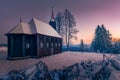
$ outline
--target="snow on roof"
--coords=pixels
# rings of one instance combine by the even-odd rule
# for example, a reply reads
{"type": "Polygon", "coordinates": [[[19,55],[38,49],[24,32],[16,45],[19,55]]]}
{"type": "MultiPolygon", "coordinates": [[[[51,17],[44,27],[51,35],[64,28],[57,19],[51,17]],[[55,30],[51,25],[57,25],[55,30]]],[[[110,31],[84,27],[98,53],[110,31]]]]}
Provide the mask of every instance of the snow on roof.
{"type": "Polygon", "coordinates": [[[29,23],[30,24],[33,31],[31,32],[35,33],[36,31],[36,33],[45,35],[57,37],[61,38],[61,37],[57,32],[57,31],[53,29],[50,25],[37,19],[33,18],[29,23]]]}
{"type": "Polygon", "coordinates": [[[29,24],[24,22],[19,22],[21,23],[18,23],[15,27],[11,29],[8,33],[19,34],[19,33],[28,34],[32,34],[32,32],[29,24]]]}
{"type": "Polygon", "coordinates": [[[20,33],[25,34],[36,34],[36,33],[45,35],[52,36],[60,38],[62,37],[57,33],[57,31],[53,29],[50,25],[37,19],[33,18],[29,23],[30,24],[22,22],[19,23],[7,33],[12,34],[10,33],[15,34],[22,34],[20,33]]]}

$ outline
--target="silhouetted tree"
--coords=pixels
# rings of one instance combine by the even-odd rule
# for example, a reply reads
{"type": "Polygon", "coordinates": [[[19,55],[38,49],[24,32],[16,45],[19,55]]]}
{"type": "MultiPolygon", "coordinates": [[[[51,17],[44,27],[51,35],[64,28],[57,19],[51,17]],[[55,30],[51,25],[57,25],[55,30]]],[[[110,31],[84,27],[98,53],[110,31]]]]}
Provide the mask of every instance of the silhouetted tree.
{"type": "Polygon", "coordinates": [[[82,38],[81,40],[80,47],[80,51],[83,52],[84,50],[84,43],[82,38]]]}
{"type": "Polygon", "coordinates": [[[63,16],[61,12],[58,12],[55,20],[56,20],[56,24],[57,32],[62,36],[64,34],[63,31],[64,33],[63,28],[63,24],[64,24],[63,20],[63,16]]]}
{"type": "Polygon", "coordinates": [[[75,18],[74,17],[68,9],[65,9],[64,14],[63,12],[64,20],[65,31],[65,35],[66,39],[65,37],[66,41],[67,49],[69,50],[70,39],[72,38],[76,39],[78,38],[74,35],[78,32],[80,32],[76,29],[78,28],[75,28],[76,24],[75,18]]]}
{"type": "Polygon", "coordinates": [[[93,50],[97,52],[100,51],[98,52],[107,53],[105,52],[110,53],[111,52],[112,44],[111,38],[112,40],[111,35],[108,30],[107,31],[103,24],[101,27],[98,25],[95,31],[95,35],[91,45],[93,50]]]}
{"type": "Polygon", "coordinates": [[[120,53],[120,40],[116,40],[116,42],[115,40],[112,48],[112,52],[114,53],[118,53],[116,54],[120,53]]]}
{"type": "Polygon", "coordinates": [[[64,44],[65,41],[65,37],[64,39],[65,34],[65,30],[64,23],[63,18],[64,20],[63,14],[60,12],[58,12],[56,18],[55,17],[56,23],[56,29],[59,34],[60,34],[63,39],[64,40],[62,40],[64,44]]]}

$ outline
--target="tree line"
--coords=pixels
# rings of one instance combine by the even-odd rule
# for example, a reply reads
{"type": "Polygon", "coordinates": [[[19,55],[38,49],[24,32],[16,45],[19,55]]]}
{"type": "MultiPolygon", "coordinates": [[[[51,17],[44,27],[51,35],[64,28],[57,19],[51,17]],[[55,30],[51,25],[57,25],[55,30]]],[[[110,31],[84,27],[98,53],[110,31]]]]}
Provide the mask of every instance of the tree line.
{"type": "MultiPolygon", "coordinates": [[[[90,45],[90,47],[89,51],[95,52],[106,53],[120,53],[120,40],[114,41],[113,42],[113,38],[110,36],[113,34],[110,34],[109,30],[107,30],[103,24],[102,25],[98,25],[96,29],[95,30],[94,37],[90,45]]],[[[67,9],[66,9],[62,12],[58,12],[56,18],[55,17],[57,32],[62,36],[63,40],[63,43],[65,43],[68,51],[69,49],[70,51],[70,40],[73,39],[77,39],[77,38],[76,34],[80,31],[74,26],[76,26],[76,22],[73,14],[67,9]]],[[[83,52],[84,51],[86,50],[85,47],[84,41],[82,39],[80,42],[79,51],[83,52]]],[[[88,49],[87,50],[88,52],[88,49]]]]}

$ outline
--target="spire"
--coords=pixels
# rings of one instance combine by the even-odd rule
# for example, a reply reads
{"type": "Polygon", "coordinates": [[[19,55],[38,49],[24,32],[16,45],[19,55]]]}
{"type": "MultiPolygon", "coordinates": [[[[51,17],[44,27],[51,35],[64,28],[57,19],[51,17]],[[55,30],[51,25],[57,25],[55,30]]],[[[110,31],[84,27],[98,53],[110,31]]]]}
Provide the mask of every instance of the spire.
{"type": "Polygon", "coordinates": [[[22,20],[20,17],[20,22],[21,24],[22,20]]]}
{"type": "Polygon", "coordinates": [[[54,13],[53,8],[52,6],[52,13],[51,18],[49,22],[49,26],[50,24],[56,31],[56,22],[54,17],[54,13]]]}
{"type": "Polygon", "coordinates": [[[51,21],[54,21],[55,17],[54,19],[54,12],[53,7],[52,5],[52,10],[51,21]]]}

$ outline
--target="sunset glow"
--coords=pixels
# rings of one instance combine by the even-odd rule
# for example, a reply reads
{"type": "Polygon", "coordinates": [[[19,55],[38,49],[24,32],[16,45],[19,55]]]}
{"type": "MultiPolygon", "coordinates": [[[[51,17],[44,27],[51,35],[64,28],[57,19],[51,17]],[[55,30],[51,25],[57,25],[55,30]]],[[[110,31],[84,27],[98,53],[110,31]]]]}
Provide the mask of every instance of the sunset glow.
{"type": "Polygon", "coordinates": [[[24,0],[26,1],[20,0],[21,1],[14,0],[10,1],[12,0],[4,1],[6,0],[1,0],[0,3],[1,7],[0,8],[1,12],[0,19],[0,33],[4,34],[5,33],[15,26],[19,21],[19,20],[21,17],[24,22],[27,22],[32,18],[34,17],[39,19],[47,23],[49,22],[51,15],[51,6],[54,6],[54,11],[56,15],[58,11],[62,12],[66,9],[69,9],[74,16],[76,20],[76,26],[79,30],[79,33],[77,34],[78,38],[78,40],[73,40],[72,39],[71,44],[79,44],[81,39],[83,39],[86,44],[90,44],[94,36],[95,29],[99,23],[99,25],[105,24],[104,25],[108,31],[109,30],[112,35],[113,38],[120,38],[120,32],[119,34],[120,26],[120,0],[35,0],[37,1],[31,0],[24,0]]]}

